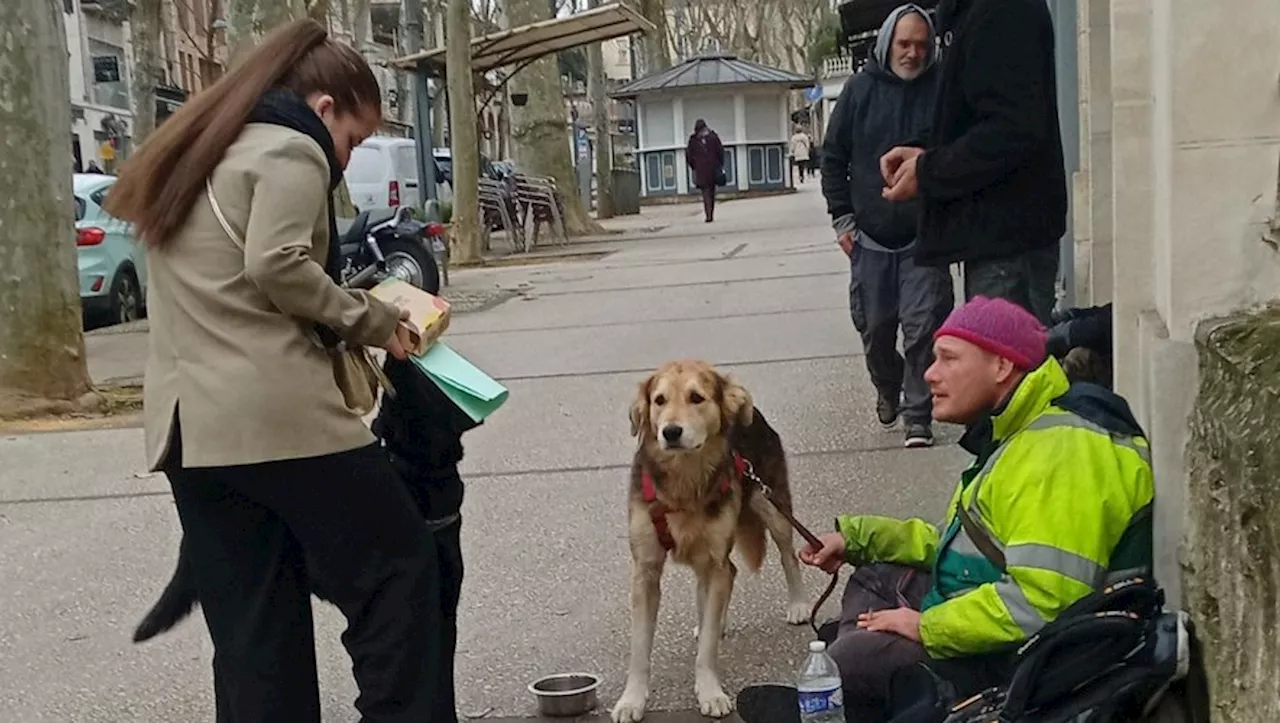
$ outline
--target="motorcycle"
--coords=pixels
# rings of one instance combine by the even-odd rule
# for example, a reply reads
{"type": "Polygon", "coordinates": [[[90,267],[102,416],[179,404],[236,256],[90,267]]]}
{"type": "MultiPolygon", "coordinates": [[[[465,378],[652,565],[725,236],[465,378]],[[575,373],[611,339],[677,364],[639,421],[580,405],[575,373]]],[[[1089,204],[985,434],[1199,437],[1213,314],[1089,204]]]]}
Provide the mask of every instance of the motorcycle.
{"type": "Polygon", "coordinates": [[[348,288],[369,288],[388,278],[397,278],[434,294],[439,294],[440,274],[434,255],[445,251],[445,227],[438,222],[424,223],[413,218],[411,207],[371,209],[360,211],[347,229],[340,232],[339,249],[341,262],[340,283],[348,288]]]}

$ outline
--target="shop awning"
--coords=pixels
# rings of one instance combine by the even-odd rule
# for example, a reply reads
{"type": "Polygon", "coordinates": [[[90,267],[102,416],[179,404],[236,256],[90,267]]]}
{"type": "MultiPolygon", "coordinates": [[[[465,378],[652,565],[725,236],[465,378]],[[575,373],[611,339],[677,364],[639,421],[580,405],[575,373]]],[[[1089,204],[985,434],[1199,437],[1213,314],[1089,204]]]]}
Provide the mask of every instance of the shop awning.
{"type": "MultiPolygon", "coordinates": [[[[580,46],[655,30],[654,25],[624,3],[617,2],[570,15],[529,24],[472,39],[472,66],[475,73],[483,73],[509,66],[521,66],[545,56],[580,46]]],[[[392,66],[408,70],[418,70],[442,76],[446,66],[446,49],[434,48],[390,61],[392,66]]]]}

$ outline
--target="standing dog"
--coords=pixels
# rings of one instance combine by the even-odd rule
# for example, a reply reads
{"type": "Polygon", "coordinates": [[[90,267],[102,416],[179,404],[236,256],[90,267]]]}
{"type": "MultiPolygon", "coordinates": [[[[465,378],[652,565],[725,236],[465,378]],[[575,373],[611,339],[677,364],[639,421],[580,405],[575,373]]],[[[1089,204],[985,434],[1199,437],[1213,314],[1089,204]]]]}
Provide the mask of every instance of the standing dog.
{"type": "Polygon", "coordinates": [[[666,363],[641,384],[630,412],[631,434],[639,438],[631,473],[628,510],[629,543],[632,557],[630,595],[632,622],[630,664],[624,692],[612,711],[615,723],[635,723],[643,718],[649,691],[651,655],[660,595],[660,580],[667,557],[696,571],[698,615],[695,691],[703,715],[720,718],[731,713],[733,706],[717,675],[718,648],[737,571],[729,555],[734,548],[751,571],[758,571],[764,562],[767,530],[780,552],[788,590],[787,621],[795,625],[805,622],[810,614],[788,520],[773,505],[790,513],[791,501],[785,456],[779,437],[755,407],[747,389],[702,361],[666,363]]]}

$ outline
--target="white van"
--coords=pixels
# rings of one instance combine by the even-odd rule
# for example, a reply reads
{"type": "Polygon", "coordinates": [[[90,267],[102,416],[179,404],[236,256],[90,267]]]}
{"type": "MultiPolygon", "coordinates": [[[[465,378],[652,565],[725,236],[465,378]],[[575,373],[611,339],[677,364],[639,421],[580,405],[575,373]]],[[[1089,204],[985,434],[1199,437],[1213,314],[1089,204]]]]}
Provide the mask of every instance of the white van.
{"type": "Polygon", "coordinates": [[[415,145],[414,139],[376,136],[369,138],[353,149],[344,175],[348,186],[353,204],[360,209],[395,207],[402,205],[417,206],[420,198],[415,145]]]}

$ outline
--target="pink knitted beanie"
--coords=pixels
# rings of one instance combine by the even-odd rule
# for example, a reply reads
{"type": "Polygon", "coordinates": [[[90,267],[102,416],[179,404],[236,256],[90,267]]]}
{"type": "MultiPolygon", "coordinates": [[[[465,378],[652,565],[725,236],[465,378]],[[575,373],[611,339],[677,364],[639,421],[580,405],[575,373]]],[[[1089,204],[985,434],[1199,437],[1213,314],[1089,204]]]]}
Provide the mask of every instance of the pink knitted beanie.
{"type": "Polygon", "coordinates": [[[1046,331],[1037,319],[1028,311],[1005,299],[977,296],[953,311],[934,335],[935,339],[944,336],[952,336],[972,343],[987,351],[1008,359],[1020,370],[1036,369],[1044,360],[1046,353],[1046,331]]]}

